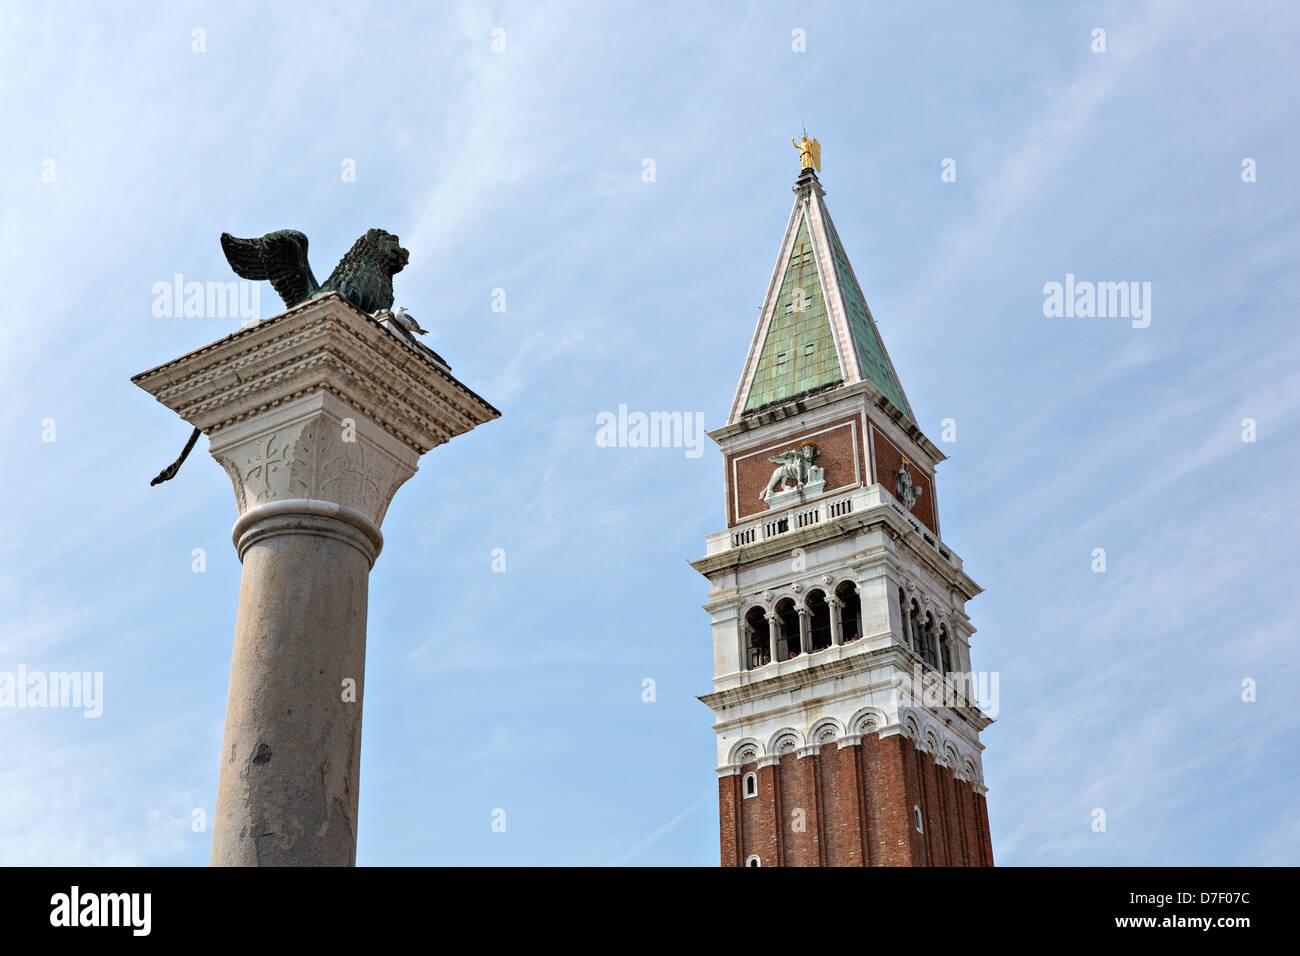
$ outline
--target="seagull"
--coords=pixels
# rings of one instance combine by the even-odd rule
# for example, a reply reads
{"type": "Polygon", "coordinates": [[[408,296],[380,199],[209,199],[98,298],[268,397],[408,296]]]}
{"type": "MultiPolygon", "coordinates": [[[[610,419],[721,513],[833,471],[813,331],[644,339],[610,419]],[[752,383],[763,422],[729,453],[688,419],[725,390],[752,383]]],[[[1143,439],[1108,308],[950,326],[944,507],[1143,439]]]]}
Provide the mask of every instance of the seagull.
{"type": "Polygon", "coordinates": [[[403,328],[411,332],[422,335],[427,334],[427,330],[423,329],[405,307],[399,307],[396,313],[393,314],[394,320],[403,328]]]}

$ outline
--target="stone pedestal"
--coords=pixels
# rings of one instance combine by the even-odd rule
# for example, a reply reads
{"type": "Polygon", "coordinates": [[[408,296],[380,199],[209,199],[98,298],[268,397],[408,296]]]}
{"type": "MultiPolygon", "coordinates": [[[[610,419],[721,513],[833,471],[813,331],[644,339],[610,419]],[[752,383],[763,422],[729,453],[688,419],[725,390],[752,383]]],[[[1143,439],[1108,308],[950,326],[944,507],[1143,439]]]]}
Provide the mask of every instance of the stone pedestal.
{"type": "Polygon", "coordinates": [[[355,859],[368,585],[368,575],[382,547],[381,522],[395,491],[416,472],[420,455],[500,414],[452,376],[442,359],[357,310],[332,292],[135,377],[133,381],[210,437],[210,451],[231,477],[239,511],[232,538],[243,566],[211,852],[212,865],[352,865],[355,859]]]}
{"type": "Polygon", "coordinates": [[[824,478],[819,477],[815,480],[809,481],[802,485],[793,485],[781,490],[769,493],[765,500],[770,511],[778,511],[796,507],[822,494],[824,490],[824,478]]]}

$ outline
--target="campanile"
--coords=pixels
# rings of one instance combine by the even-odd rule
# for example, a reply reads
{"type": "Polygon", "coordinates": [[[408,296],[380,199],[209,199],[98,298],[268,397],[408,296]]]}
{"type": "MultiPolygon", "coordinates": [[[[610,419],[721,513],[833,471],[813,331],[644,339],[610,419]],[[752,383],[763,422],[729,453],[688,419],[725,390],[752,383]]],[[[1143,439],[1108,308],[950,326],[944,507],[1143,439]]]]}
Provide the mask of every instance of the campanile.
{"type": "Polygon", "coordinates": [[[725,529],[707,537],[706,556],[691,564],[708,579],[714,654],[713,691],[700,699],[715,712],[722,866],[993,865],[978,735],[993,721],[976,707],[970,657],[971,624],[963,608],[980,590],[941,535],[934,470],[945,456],[920,430],[825,204],[819,179],[820,145],[804,137],[793,207],[726,425],[710,432],[724,459],[725,529]]]}

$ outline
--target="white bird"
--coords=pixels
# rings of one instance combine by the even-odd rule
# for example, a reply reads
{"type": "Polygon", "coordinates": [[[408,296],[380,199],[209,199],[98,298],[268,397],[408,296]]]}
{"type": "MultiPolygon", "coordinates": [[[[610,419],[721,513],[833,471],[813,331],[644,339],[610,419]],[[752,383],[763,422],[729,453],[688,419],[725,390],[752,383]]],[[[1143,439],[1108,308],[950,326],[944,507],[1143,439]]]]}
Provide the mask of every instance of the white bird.
{"type": "Polygon", "coordinates": [[[405,307],[399,307],[396,313],[393,314],[394,320],[403,328],[411,332],[422,335],[427,334],[427,330],[423,329],[405,307]]]}

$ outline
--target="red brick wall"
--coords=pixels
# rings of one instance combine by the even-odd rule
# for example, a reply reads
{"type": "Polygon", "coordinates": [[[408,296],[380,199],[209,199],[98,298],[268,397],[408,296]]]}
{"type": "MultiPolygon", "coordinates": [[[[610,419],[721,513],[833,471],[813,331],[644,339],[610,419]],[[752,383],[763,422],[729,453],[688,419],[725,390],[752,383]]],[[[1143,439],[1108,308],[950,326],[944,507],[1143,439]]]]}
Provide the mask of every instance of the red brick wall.
{"type": "MultiPolygon", "coordinates": [[[[764,866],[772,866],[778,858],[781,830],[779,817],[780,809],[779,794],[775,784],[777,767],[771,766],[759,768],[755,762],[743,766],[741,774],[734,777],[740,811],[733,819],[738,817],[740,830],[734,864],[729,864],[724,860],[723,865],[742,865],[751,854],[758,854],[764,866]],[[742,790],[744,774],[756,771],[758,783],[758,796],[744,799],[742,790]]],[[[732,837],[724,833],[722,838],[724,847],[732,837]]],[[[723,828],[727,826],[726,817],[721,817],[723,828]]]]}
{"type": "Polygon", "coordinates": [[[959,785],[957,789],[959,802],[961,809],[964,848],[969,865],[985,865],[982,853],[983,846],[976,817],[980,811],[974,799],[977,795],[973,789],[959,785]]]}
{"type": "Polygon", "coordinates": [[[826,426],[794,432],[787,438],[740,450],[726,459],[727,511],[729,526],[768,512],[767,504],[759,498],[777,466],[768,459],[787,450],[795,449],[806,440],[814,441],[821,453],[815,463],[825,470],[825,492],[852,487],[860,475],[864,480],[868,474],[861,420],[859,416],[850,416],[826,426]]]}
{"type": "Polygon", "coordinates": [[[812,828],[809,824],[809,796],[805,778],[805,761],[799,759],[793,751],[780,756],[778,797],[781,809],[780,817],[782,850],[781,861],[784,866],[817,866],[815,843],[811,840],[812,828]],[[802,831],[798,832],[793,829],[796,809],[802,811],[802,831]]]}
{"type": "Polygon", "coordinates": [[[814,758],[817,762],[820,781],[819,802],[824,866],[864,866],[863,851],[864,822],[862,818],[862,803],[858,785],[857,748],[841,748],[832,743],[823,745],[818,756],[814,758]]]}
{"type": "Polygon", "coordinates": [[[871,850],[870,866],[913,866],[912,850],[913,834],[910,794],[915,787],[909,787],[902,745],[910,746],[910,742],[898,735],[882,739],[876,734],[863,736],[860,747],[865,801],[868,807],[869,825],[868,837],[871,850]]]}
{"type": "Polygon", "coordinates": [[[981,859],[982,865],[990,866],[994,865],[986,802],[983,793],[973,793],[975,810],[972,815],[979,830],[981,841],[981,859]]]}
{"type": "MultiPolygon", "coordinates": [[[[918,520],[933,532],[938,533],[936,516],[937,505],[932,474],[917,463],[912,454],[908,453],[908,471],[915,486],[924,490],[916,501],[912,513],[918,520]]],[[[874,431],[874,483],[882,484],[890,494],[895,494],[895,483],[892,476],[900,467],[904,453],[876,427],[874,431]]]]}
{"type": "Polygon", "coordinates": [[[751,854],[758,853],[764,866],[992,866],[993,862],[985,798],[903,735],[880,738],[872,733],[855,746],[823,745],[818,755],[783,754],[778,764],[760,769],[752,762],[738,775],[721,778],[719,786],[722,866],[741,866],[751,854]],[[759,796],[742,798],[743,773],[758,773],[759,796]],[[921,805],[924,833],[915,830],[913,808],[921,805]],[[805,830],[794,831],[795,809],[803,809],[805,830]]]}
{"type": "Polygon", "coordinates": [[[743,778],[737,775],[719,777],[719,812],[721,839],[720,853],[723,866],[743,866],[743,859],[740,855],[738,838],[740,829],[739,802],[741,798],[740,786],[743,778]]]}

